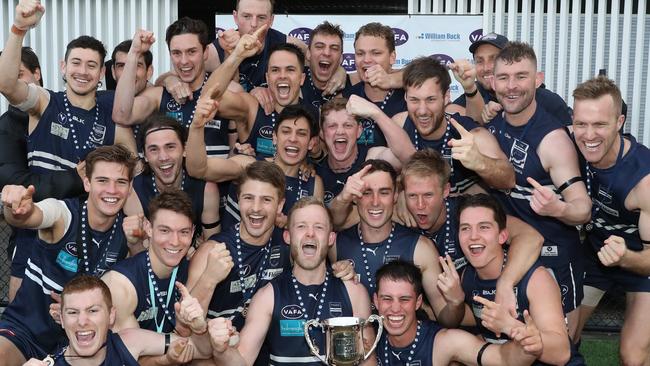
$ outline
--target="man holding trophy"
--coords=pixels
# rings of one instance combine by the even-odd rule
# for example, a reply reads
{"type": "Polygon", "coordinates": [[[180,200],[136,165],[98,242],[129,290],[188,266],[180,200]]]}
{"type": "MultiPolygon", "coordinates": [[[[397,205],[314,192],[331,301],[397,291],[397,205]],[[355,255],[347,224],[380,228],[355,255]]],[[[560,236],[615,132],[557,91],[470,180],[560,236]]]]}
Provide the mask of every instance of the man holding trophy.
{"type": "Polygon", "coordinates": [[[297,202],[289,213],[288,230],[284,232],[284,240],[289,243],[293,262],[293,272],[284,273],[259,290],[253,297],[246,322],[239,336],[229,320],[222,318],[212,319],[209,324],[212,337],[215,361],[219,364],[230,365],[252,365],[265,340],[270,350],[270,362],[276,365],[296,364],[307,365],[320,365],[322,361],[329,364],[376,365],[375,356],[369,357],[373,347],[365,343],[375,339],[372,327],[364,327],[365,319],[370,317],[370,301],[365,286],[351,281],[342,281],[333,275],[326,262],[328,251],[335,241],[336,235],[333,231],[330,213],[321,201],[312,197],[304,197],[297,202]],[[324,319],[329,338],[326,343],[323,332],[309,332],[304,330],[306,321],[310,325],[324,319]],[[310,347],[312,343],[317,344],[321,351],[310,347]]]}

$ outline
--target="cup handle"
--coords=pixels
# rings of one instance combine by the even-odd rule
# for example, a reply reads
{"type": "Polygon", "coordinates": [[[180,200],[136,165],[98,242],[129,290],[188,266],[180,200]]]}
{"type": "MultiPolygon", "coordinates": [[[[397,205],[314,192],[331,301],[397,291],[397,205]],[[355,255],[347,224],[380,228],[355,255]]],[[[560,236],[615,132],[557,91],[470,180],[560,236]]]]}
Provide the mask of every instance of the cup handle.
{"type": "Polygon", "coordinates": [[[383,332],[383,316],[375,315],[377,314],[373,314],[367,319],[367,323],[377,322],[378,327],[378,330],[375,341],[370,349],[364,356],[364,360],[367,359],[377,346],[383,332]]]}
{"type": "Polygon", "coordinates": [[[303,329],[305,338],[308,346],[312,354],[316,356],[320,361],[327,365],[327,354],[324,358],[320,355],[313,343],[309,331],[311,327],[320,327],[322,330],[322,324],[315,319],[311,319],[304,323],[303,329]]]}

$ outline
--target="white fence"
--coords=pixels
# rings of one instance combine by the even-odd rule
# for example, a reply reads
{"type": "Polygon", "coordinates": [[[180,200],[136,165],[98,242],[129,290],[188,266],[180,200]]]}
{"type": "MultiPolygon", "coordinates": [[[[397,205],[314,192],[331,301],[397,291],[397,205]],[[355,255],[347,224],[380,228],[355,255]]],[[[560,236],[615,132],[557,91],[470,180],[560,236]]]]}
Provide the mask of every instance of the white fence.
{"type": "MultiPolygon", "coordinates": [[[[106,60],[109,59],[113,48],[123,40],[132,38],[136,29],[143,28],[154,31],[157,39],[152,49],[154,56],[154,75],[170,70],[170,63],[164,38],[167,26],[177,19],[178,0],[41,0],[47,10],[39,26],[29,32],[23,45],[32,47],[39,56],[45,87],[55,90],[60,90],[64,88],[59,65],[64,56],[66,46],[69,41],[81,35],[91,35],[103,42],[108,52],[106,60]]],[[[14,19],[16,0],[0,0],[0,41],[3,46],[14,19]]],[[[6,98],[0,98],[0,111],[5,111],[7,107],[6,98]]]]}
{"type": "Polygon", "coordinates": [[[565,98],[569,105],[573,104],[571,93],[578,83],[596,75],[600,69],[606,69],[609,77],[615,80],[621,89],[623,97],[628,106],[628,118],[625,128],[626,132],[630,132],[646,145],[650,146],[650,123],[643,123],[650,114],[650,94],[648,87],[650,40],[650,17],[646,16],[646,1],[626,0],[622,9],[617,1],[611,1],[611,7],[603,0],[597,1],[537,0],[531,8],[531,0],[408,0],[408,10],[410,14],[483,14],[483,33],[492,31],[506,35],[509,39],[529,42],[536,51],[541,71],[545,71],[545,82],[548,88],[565,98]],[[639,7],[635,12],[633,7],[639,7]]]}

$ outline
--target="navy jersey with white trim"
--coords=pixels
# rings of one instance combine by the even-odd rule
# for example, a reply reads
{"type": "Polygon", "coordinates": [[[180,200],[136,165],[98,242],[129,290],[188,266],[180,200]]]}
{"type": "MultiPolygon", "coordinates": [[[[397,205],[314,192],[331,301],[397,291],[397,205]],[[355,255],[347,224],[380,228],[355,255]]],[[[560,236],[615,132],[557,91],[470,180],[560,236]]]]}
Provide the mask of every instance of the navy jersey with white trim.
{"type": "Polygon", "coordinates": [[[590,178],[591,184],[591,191],[593,204],[597,210],[592,220],[593,230],[588,233],[588,239],[595,250],[599,250],[603,246],[603,242],[611,235],[624,237],[626,246],[632,250],[639,251],[644,249],[640,236],[638,226],[640,215],[639,210],[631,211],[625,208],[625,201],[628,195],[641,180],[650,174],[650,150],[643,145],[639,144],[633,136],[627,134],[625,138],[630,141],[631,145],[629,150],[616,165],[605,169],[589,168],[592,174],[590,178]]]}
{"type": "MultiPolygon", "coordinates": [[[[272,281],[274,296],[273,314],[270,326],[266,336],[266,341],[269,345],[270,357],[269,364],[291,366],[314,366],[323,364],[310,352],[304,337],[303,326],[306,320],[292,280],[291,272],[287,271],[272,281]]],[[[323,305],[318,319],[322,320],[334,317],[353,316],[352,305],[346,288],[343,282],[330,273],[325,295],[321,297],[324,285],[313,285],[307,286],[297,283],[307,312],[307,319],[316,319],[319,305],[323,305]],[[323,303],[318,302],[322,297],[323,303]]],[[[325,338],[322,332],[315,330],[311,332],[316,345],[324,352],[325,346],[325,338]]]]}
{"type": "Polygon", "coordinates": [[[50,100],[36,127],[27,138],[28,163],[31,171],[35,172],[44,173],[74,169],[79,161],[85,160],[87,154],[99,146],[111,145],[115,143],[116,126],[112,119],[112,112],[114,95],[114,91],[101,91],[97,93],[97,103],[91,110],[87,110],[69,105],[71,121],[69,120],[64,103],[64,92],[55,92],[47,89],[50,96],[50,100]],[[73,135],[73,127],[76,134],[76,143],[73,135]]]}
{"type": "Polygon", "coordinates": [[[496,138],[500,146],[514,167],[516,182],[514,189],[495,191],[495,196],[505,208],[506,212],[523,220],[532,226],[545,237],[544,248],[540,257],[543,264],[551,267],[567,263],[575,253],[579,240],[579,234],[575,227],[566,224],[555,218],[536,214],[530,206],[533,192],[533,187],[527,182],[527,177],[532,177],[540,184],[554,190],[555,188],[550,176],[543,166],[537,151],[539,146],[546,135],[558,129],[566,131],[563,126],[542,108],[537,108],[535,113],[525,126],[513,126],[509,124],[501,113],[485,126],[496,138]]]}
{"type": "Polygon", "coordinates": [[[245,319],[242,315],[244,308],[244,301],[248,302],[254,293],[268,282],[282,273],[290,270],[290,252],[282,237],[283,230],[275,228],[272,235],[270,248],[268,254],[264,246],[258,246],[249,244],[240,239],[241,249],[241,255],[238,255],[236,231],[239,225],[229,227],[220,233],[214,235],[209,239],[224,243],[230,252],[235,265],[226,278],[216,286],[209,304],[208,313],[208,318],[226,317],[232,320],[232,324],[239,330],[243,327],[245,319]],[[242,290],[240,271],[244,270],[243,281],[247,294],[245,299],[242,290]],[[257,276],[263,263],[264,267],[261,271],[261,275],[257,276]],[[243,266],[239,269],[239,257],[243,266]]]}
{"type": "MultiPolygon", "coordinates": [[[[3,314],[2,319],[26,327],[45,351],[52,352],[64,335],[59,325],[55,323],[49,313],[49,306],[53,301],[50,297],[51,293],[60,294],[66,283],[76,276],[80,267],[77,252],[77,236],[81,218],[78,199],[67,199],[63,201],[71,214],[71,221],[67,231],[59,242],[52,244],[47,243],[37,238],[30,246],[30,251],[22,284],[17,293],[13,302],[8,305],[3,314]]],[[[102,234],[91,230],[93,238],[93,245],[89,248],[90,254],[90,268],[95,268],[101,254],[105,249],[107,254],[96,275],[100,276],[118,261],[125,258],[128,250],[125,237],[121,229],[123,214],[117,217],[117,228],[110,243],[105,243],[109,236],[111,230],[102,234]],[[99,241],[101,248],[95,247],[99,241]]]]}

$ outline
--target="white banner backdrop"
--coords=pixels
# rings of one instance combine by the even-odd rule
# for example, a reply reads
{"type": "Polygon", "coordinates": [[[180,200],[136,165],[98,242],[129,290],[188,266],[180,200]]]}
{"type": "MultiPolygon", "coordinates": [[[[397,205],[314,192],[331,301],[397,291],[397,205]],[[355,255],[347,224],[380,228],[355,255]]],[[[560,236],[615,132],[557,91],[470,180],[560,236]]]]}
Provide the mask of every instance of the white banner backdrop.
{"type": "MultiPolygon", "coordinates": [[[[472,58],[469,48],[470,44],[482,35],[482,17],[478,15],[346,15],[275,15],[273,28],[309,43],[309,36],[313,28],[325,20],[341,26],[345,33],[344,38],[344,49],[342,65],[348,72],[355,71],[354,58],[354,37],[357,30],[363,25],[371,21],[379,22],[390,26],[395,33],[397,59],[393,67],[397,69],[402,68],[414,58],[420,56],[433,56],[447,63],[459,58],[472,58]]],[[[232,14],[216,14],[216,31],[235,28],[232,14]]],[[[462,89],[452,76],[451,94],[453,100],[462,93],[462,89]]]]}

